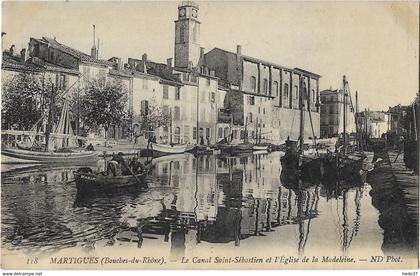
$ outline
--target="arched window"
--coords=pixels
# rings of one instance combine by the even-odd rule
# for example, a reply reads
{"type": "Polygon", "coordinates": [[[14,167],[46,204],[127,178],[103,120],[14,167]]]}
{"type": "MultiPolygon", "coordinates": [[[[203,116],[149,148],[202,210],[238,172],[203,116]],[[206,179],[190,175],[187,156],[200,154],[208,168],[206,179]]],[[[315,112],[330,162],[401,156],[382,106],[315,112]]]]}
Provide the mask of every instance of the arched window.
{"type": "Polygon", "coordinates": [[[268,92],[268,81],[269,80],[265,79],[263,81],[263,92],[266,96],[268,92]]]}
{"type": "Polygon", "coordinates": [[[284,85],[284,97],[287,98],[289,97],[289,87],[287,83],[285,84],[284,85]]]}
{"type": "Polygon", "coordinates": [[[252,117],[252,113],[250,112],[248,116],[248,123],[252,123],[253,122],[252,117]]]}
{"type": "Polygon", "coordinates": [[[273,84],[275,93],[275,96],[278,97],[279,95],[279,90],[278,83],[276,80],[273,84]]]}
{"type": "Polygon", "coordinates": [[[255,92],[256,92],[256,78],[253,76],[251,76],[250,79],[250,86],[252,91],[255,92]]]}
{"type": "Polygon", "coordinates": [[[294,88],[295,99],[298,99],[299,98],[298,87],[299,86],[295,85],[294,88]]]}

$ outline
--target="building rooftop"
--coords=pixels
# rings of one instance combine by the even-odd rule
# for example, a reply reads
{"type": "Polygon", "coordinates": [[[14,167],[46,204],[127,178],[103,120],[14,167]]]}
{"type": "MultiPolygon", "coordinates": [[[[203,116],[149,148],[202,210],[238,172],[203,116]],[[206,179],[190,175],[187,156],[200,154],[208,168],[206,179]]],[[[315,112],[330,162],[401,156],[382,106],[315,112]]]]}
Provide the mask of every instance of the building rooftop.
{"type": "MultiPolygon", "coordinates": [[[[286,70],[293,71],[313,76],[317,78],[320,78],[321,76],[312,72],[303,69],[297,68],[292,69],[282,65],[268,61],[262,59],[249,56],[242,54],[241,53],[241,57],[246,60],[251,62],[260,63],[278,68],[284,69],[286,70]]],[[[236,56],[237,54],[231,51],[230,51],[216,47],[211,50],[211,51],[216,49],[217,50],[225,52],[227,54],[236,56]]]]}
{"type": "Polygon", "coordinates": [[[15,71],[22,71],[29,72],[27,71],[36,72],[41,72],[45,71],[54,72],[59,72],[77,75],[79,74],[79,71],[74,69],[68,68],[62,66],[58,66],[44,61],[39,62],[35,62],[32,58],[25,61],[22,60],[20,56],[11,55],[7,51],[3,52],[3,56],[2,69],[10,70],[15,71]]]}
{"type": "Polygon", "coordinates": [[[112,66],[113,64],[112,62],[105,60],[98,59],[91,57],[91,56],[80,51],[60,43],[54,38],[54,39],[46,37],[42,37],[42,39],[36,38],[31,38],[34,40],[40,43],[48,44],[51,47],[66,53],[73,56],[83,62],[104,65],[108,66],[112,66]]]}

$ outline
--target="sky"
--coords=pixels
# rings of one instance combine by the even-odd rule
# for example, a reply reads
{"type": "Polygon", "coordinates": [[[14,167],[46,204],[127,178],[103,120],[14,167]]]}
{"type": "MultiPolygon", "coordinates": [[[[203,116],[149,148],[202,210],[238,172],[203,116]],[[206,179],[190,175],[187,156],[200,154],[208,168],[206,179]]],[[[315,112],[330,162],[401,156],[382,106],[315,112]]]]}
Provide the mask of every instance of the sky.
{"type": "MultiPolygon", "coordinates": [[[[385,110],[390,106],[411,103],[418,91],[419,75],[418,65],[419,37],[418,4],[414,2],[292,2],[261,1],[246,2],[196,1],[199,5],[198,17],[201,22],[201,45],[208,51],[216,47],[236,52],[236,45],[243,45],[241,53],[292,68],[298,67],[321,75],[320,89],[341,88],[343,74],[347,77],[352,95],[358,90],[360,109],[385,110]]],[[[2,2],[2,31],[8,33],[3,37],[4,49],[15,43],[17,51],[27,46],[30,37],[56,37],[57,41],[89,54],[92,44],[92,25],[96,24],[96,35],[100,39],[99,58],[107,59],[113,56],[139,58],[146,52],[150,60],[164,63],[168,57],[173,57],[174,47],[174,21],[177,17],[178,1],[128,2],[71,1],[59,2],[2,2]]]]}

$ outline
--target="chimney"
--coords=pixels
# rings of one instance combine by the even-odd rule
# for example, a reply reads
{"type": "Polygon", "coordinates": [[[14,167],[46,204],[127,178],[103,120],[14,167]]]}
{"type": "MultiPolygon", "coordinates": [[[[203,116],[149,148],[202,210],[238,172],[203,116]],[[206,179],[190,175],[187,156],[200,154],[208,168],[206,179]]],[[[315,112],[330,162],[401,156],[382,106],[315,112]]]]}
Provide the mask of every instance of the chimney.
{"type": "Polygon", "coordinates": [[[205,49],[204,47],[200,47],[200,60],[202,60],[203,62],[205,49]]]}
{"type": "Polygon", "coordinates": [[[147,64],[146,66],[147,59],[147,55],[145,52],[142,56],[142,57],[143,73],[147,73],[147,64]]]}
{"type": "Polygon", "coordinates": [[[167,66],[172,68],[173,67],[172,64],[173,59],[172,58],[168,58],[167,61],[167,66]]]}
{"type": "Polygon", "coordinates": [[[114,67],[115,69],[120,71],[121,70],[123,69],[123,65],[122,60],[120,57],[115,57],[113,58],[112,59],[113,63],[114,61],[114,67]]]}
{"type": "Polygon", "coordinates": [[[20,57],[22,62],[25,62],[26,60],[26,50],[24,47],[20,52],[20,57]]]}
{"type": "Polygon", "coordinates": [[[210,70],[210,76],[214,77],[215,75],[215,71],[214,70],[210,70]]]}
{"type": "Polygon", "coordinates": [[[241,57],[242,55],[242,47],[241,45],[237,45],[236,57],[237,69],[237,81],[240,91],[242,88],[242,78],[243,80],[242,71],[241,57]]]}
{"type": "Polygon", "coordinates": [[[91,49],[91,57],[96,59],[97,57],[98,52],[97,51],[95,43],[95,25],[93,25],[93,45],[91,49]]]}
{"type": "Polygon", "coordinates": [[[241,56],[242,52],[241,54],[242,50],[242,46],[241,45],[237,45],[237,53],[236,51],[237,56],[237,60],[239,60],[241,56]]]}

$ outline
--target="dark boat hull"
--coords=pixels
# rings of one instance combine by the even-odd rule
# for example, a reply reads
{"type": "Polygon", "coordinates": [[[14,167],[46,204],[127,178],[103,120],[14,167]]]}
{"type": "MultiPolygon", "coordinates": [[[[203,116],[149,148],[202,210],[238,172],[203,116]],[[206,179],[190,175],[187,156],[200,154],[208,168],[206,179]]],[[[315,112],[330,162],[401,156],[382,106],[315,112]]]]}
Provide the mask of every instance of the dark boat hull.
{"type": "Polygon", "coordinates": [[[299,178],[305,180],[312,181],[310,182],[315,182],[319,181],[321,176],[320,171],[320,165],[321,163],[318,157],[313,157],[302,156],[300,161],[298,154],[286,154],[280,158],[281,163],[282,167],[282,173],[287,177],[299,178]]]}
{"type": "Polygon", "coordinates": [[[342,157],[337,158],[335,154],[324,155],[320,160],[321,162],[321,176],[323,180],[333,180],[337,179],[342,180],[354,180],[361,181],[361,176],[360,172],[363,168],[363,164],[365,157],[364,155],[353,155],[342,157]]]}
{"type": "Polygon", "coordinates": [[[86,192],[87,193],[95,191],[107,191],[128,188],[147,188],[147,183],[146,185],[145,179],[148,173],[148,170],[140,174],[134,175],[108,176],[101,173],[95,173],[88,171],[79,170],[74,172],[74,176],[78,193],[86,192]]]}
{"type": "Polygon", "coordinates": [[[213,154],[213,149],[212,149],[209,147],[201,145],[198,145],[196,146],[190,150],[186,151],[195,155],[208,155],[213,154]]]}

